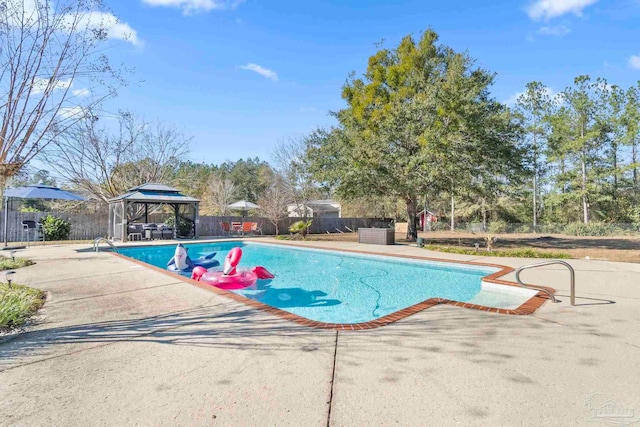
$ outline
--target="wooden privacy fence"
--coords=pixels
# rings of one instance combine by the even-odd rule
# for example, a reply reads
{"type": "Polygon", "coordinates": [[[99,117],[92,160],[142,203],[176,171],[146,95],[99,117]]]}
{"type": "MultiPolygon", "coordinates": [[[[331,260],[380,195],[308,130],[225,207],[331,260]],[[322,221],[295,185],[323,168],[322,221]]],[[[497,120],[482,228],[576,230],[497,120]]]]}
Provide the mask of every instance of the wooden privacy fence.
{"type": "MultiPolygon", "coordinates": [[[[67,220],[71,223],[71,227],[70,240],[89,240],[99,236],[106,236],[108,227],[108,214],[83,214],[60,212],[24,212],[8,211],[7,232],[8,242],[14,242],[23,241],[22,231],[23,231],[22,221],[30,220],[38,222],[40,218],[45,217],[50,214],[57,217],[67,220]]],[[[4,233],[4,211],[0,216],[0,233],[4,233]]]]}
{"type": "MultiPolygon", "coordinates": [[[[108,229],[108,214],[83,214],[59,212],[24,212],[8,211],[8,242],[15,242],[22,241],[22,221],[29,220],[37,221],[50,214],[68,220],[71,224],[70,240],[90,240],[100,236],[106,236],[108,229]]],[[[314,218],[309,233],[333,233],[354,231],[362,227],[386,227],[392,221],[388,219],[370,218],[324,218],[319,217],[314,218]]],[[[261,217],[216,216],[200,216],[200,236],[219,236],[223,234],[220,226],[220,222],[257,222],[261,227],[264,235],[275,235],[277,229],[268,219],[261,217]]],[[[288,234],[289,226],[302,218],[285,218],[279,222],[278,234],[288,234]]],[[[4,231],[4,211],[0,215],[0,232],[4,231]]],[[[160,222],[162,218],[150,217],[150,221],[160,222]]]]}
{"type": "MultiPolygon", "coordinates": [[[[392,222],[390,219],[369,218],[327,218],[318,217],[314,218],[309,232],[313,234],[324,233],[333,233],[355,231],[359,228],[366,227],[385,227],[392,222]]],[[[276,235],[276,226],[268,219],[260,217],[212,216],[200,216],[200,236],[216,236],[223,235],[220,222],[257,222],[261,227],[264,235],[276,235]]],[[[288,229],[291,224],[303,218],[286,218],[278,222],[278,230],[279,234],[288,234],[288,229]]]]}

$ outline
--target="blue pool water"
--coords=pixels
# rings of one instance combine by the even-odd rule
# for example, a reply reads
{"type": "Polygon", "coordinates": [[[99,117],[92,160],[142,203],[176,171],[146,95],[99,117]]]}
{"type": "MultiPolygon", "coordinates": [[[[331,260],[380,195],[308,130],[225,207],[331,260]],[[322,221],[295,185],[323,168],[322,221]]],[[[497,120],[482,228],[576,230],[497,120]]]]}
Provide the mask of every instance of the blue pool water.
{"type": "MultiPolygon", "coordinates": [[[[353,254],[335,251],[313,250],[258,243],[228,242],[185,244],[192,259],[214,252],[221,265],[230,248],[242,246],[243,254],[240,266],[249,267],[259,265],[265,267],[277,277],[271,280],[261,280],[253,287],[233,292],[309,319],[322,322],[350,324],[371,321],[434,297],[439,297],[462,302],[477,300],[481,290],[481,278],[499,270],[498,268],[457,264],[407,260],[390,257],[353,254]]],[[[163,268],[174,254],[175,246],[167,246],[120,248],[120,254],[163,268]]]]}

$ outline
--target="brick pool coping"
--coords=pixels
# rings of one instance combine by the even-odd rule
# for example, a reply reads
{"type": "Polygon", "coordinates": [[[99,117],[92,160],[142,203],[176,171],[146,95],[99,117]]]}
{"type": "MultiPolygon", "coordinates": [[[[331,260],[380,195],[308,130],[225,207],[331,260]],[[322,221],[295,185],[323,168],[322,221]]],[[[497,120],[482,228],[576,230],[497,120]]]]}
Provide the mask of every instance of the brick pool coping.
{"type": "MultiPolygon", "coordinates": [[[[432,298],[374,320],[355,324],[328,323],[311,320],[226,290],[173,273],[167,270],[112,251],[112,254],[116,256],[162,273],[252,307],[262,310],[279,317],[311,328],[338,330],[364,330],[376,328],[387,325],[439,304],[445,304],[499,314],[518,315],[528,315],[533,313],[545,303],[549,298],[545,292],[540,291],[517,308],[513,309],[506,309],[490,307],[440,298],[432,298]]],[[[523,288],[514,282],[500,279],[498,278],[515,270],[511,267],[494,264],[477,262],[449,260],[423,256],[393,254],[344,249],[328,249],[324,247],[291,243],[269,242],[271,244],[287,247],[293,247],[371,255],[379,255],[399,258],[492,267],[500,270],[481,279],[485,282],[523,288]]],[[[556,290],[547,286],[533,285],[538,289],[544,289],[555,295],[556,290]]],[[[226,242],[241,241],[243,240],[226,240],[226,242]]],[[[144,247],[148,245],[143,245],[135,247],[144,247]]]]}

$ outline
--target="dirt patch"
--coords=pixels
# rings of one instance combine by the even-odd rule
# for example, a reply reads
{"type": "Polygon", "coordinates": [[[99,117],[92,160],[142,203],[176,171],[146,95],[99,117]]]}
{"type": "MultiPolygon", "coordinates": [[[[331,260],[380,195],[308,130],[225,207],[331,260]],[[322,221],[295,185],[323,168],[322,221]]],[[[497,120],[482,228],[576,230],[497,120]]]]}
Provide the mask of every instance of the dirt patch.
{"type": "MultiPolygon", "coordinates": [[[[494,246],[496,250],[503,249],[509,250],[524,249],[534,249],[547,252],[565,252],[575,259],[584,258],[613,261],[640,263],[640,236],[636,237],[623,236],[619,237],[582,237],[559,235],[505,234],[499,234],[494,246]]],[[[447,245],[451,247],[474,248],[477,242],[483,251],[485,247],[485,234],[443,232],[423,232],[418,235],[425,239],[425,244],[447,245]]],[[[309,236],[314,239],[328,241],[344,241],[357,242],[357,233],[339,233],[335,234],[315,235],[309,236]]],[[[396,242],[406,242],[406,233],[396,233],[396,242]]]]}

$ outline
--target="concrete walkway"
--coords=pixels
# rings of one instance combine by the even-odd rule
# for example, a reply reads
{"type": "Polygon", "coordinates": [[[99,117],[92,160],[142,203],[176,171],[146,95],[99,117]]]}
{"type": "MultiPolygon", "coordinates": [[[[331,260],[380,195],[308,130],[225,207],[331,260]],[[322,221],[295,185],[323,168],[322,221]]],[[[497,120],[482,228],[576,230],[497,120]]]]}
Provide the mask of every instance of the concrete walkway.
{"type": "MultiPolygon", "coordinates": [[[[572,259],[577,275],[577,307],[570,307],[568,273],[560,267],[546,267],[525,273],[524,279],[557,288],[562,303],[547,303],[532,316],[506,316],[450,306],[437,306],[382,328],[355,332],[317,330],[300,326],[112,255],[89,252],[89,245],[73,246],[49,245],[29,248],[18,255],[34,259],[37,265],[17,270],[15,281],[49,291],[49,299],[36,324],[23,334],[0,343],[0,425],[56,425],[63,426],[112,425],[251,425],[306,426],[433,425],[605,425],[613,421],[640,422],[640,265],[572,259]]],[[[314,246],[469,260],[475,257],[434,253],[408,246],[384,246],[312,241],[314,246]]],[[[515,267],[540,260],[484,258],[480,260],[515,267]]]]}

